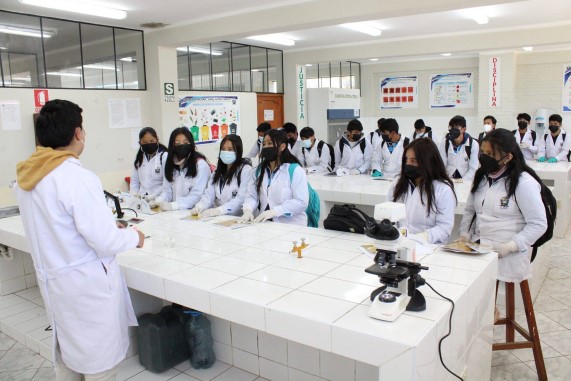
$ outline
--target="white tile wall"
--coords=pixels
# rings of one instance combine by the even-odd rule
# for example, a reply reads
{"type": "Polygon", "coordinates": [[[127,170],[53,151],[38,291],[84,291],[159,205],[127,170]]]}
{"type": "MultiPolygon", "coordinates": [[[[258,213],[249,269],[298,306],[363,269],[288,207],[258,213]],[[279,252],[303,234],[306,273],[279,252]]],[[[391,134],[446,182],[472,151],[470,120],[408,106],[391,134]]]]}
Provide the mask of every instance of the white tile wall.
{"type": "Polygon", "coordinates": [[[308,346],[291,341],[288,341],[288,366],[319,377],[320,369],[319,349],[308,346]]]}
{"type": "Polygon", "coordinates": [[[258,354],[258,331],[254,329],[235,323],[231,323],[231,327],[232,347],[243,350],[256,355],[258,354]]]}
{"type": "Polygon", "coordinates": [[[333,381],[351,381],[355,379],[355,371],[356,361],[348,358],[324,351],[320,351],[320,377],[333,381]]]}
{"type": "MultiPolygon", "coordinates": [[[[287,347],[287,340],[280,337],[263,332],[259,331],[258,336],[259,354],[261,358],[265,358],[278,363],[284,365],[288,363],[287,347]]],[[[262,376],[267,377],[262,374],[262,376]]]]}
{"type": "Polygon", "coordinates": [[[233,357],[233,365],[238,368],[242,369],[253,374],[259,375],[260,374],[258,361],[259,359],[257,355],[235,348],[232,349],[233,357]]]}
{"type": "Polygon", "coordinates": [[[288,381],[288,366],[260,357],[259,361],[260,371],[260,376],[264,377],[269,380],[276,381],[288,381]]]}

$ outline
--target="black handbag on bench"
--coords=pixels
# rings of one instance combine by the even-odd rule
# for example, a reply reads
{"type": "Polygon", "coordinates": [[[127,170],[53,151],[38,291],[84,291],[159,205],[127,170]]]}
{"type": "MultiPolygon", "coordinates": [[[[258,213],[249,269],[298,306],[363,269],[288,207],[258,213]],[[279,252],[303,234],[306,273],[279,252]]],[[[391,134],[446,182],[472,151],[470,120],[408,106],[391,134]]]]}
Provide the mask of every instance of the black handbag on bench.
{"type": "Polygon", "coordinates": [[[352,204],[345,204],[343,205],[334,205],[323,223],[325,229],[341,231],[364,234],[366,220],[370,218],[367,214],[358,209],[352,204]]]}

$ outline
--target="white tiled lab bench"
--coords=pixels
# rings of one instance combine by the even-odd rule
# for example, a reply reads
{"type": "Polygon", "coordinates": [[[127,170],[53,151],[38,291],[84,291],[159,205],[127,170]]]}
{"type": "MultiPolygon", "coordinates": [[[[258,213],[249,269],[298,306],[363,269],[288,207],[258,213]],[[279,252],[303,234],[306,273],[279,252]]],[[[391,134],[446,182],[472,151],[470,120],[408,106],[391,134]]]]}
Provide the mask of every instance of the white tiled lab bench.
{"type": "MultiPolygon", "coordinates": [[[[233,230],[212,224],[229,217],[220,217],[206,222],[179,220],[189,212],[181,211],[141,216],[146,220],[138,226],[149,236],[144,247],[121,254],[118,259],[130,289],[206,312],[212,319],[216,353],[220,360],[272,380],[328,379],[333,380],[453,380],[439,362],[438,341],[447,331],[451,305],[424,286],[420,289],[427,298],[427,310],[419,313],[407,312],[392,323],[368,318],[369,296],[379,283],[378,278],[363,271],[373,262],[357,249],[367,238],[361,235],[275,223],[266,223],[233,230]],[[304,258],[298,259],[290,251],[294,240],[299,241],[303,237],[310,246],[303,251],[304,258]]],[[[445,363],[458,374],[466,374],[470,380],[489,380],[490,374],[494,296],[497,256],[493,254],[471,257],[437,251],[420,261],[430,269],[420,274],[437,290],[455,302],[451,336],[443,342],[442,352],[445,363]]],[[[0,242],[27,251],[20,216],[0,219],[0,242]]]]}

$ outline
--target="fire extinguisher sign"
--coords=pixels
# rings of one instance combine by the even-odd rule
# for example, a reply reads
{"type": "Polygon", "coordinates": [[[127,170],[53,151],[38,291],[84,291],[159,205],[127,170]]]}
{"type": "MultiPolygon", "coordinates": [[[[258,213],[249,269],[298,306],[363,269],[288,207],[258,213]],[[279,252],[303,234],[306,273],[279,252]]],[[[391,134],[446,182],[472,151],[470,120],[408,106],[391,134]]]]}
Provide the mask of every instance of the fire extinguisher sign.
{"type": "Polygon", "coordinates": [[[46,89],[36,89],[35,88],[34,93],[35,113],[39,113],[41,109],[49,99],[48,94],[48,90],[46,89]]]}

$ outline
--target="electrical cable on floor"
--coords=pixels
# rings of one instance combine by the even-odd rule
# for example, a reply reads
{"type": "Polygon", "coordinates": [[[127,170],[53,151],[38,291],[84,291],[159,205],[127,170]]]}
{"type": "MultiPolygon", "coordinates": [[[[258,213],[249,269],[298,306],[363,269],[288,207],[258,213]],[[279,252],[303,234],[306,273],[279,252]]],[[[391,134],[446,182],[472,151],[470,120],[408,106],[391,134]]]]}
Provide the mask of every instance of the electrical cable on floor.
{"type": "Polygon", "coordinates": [[[136,211],[134,209],[130,208],[122,208],[123,212],[125,210],[129,210],[134,212],[136,217],[138,217],[138,215],[136,211]]]}
{"type": "Polygon", "coordinates": [[[446,370],[451,374],[461,381],[464,381],[461,377],[456,374],[445,365],[442,357],[442,353],[441,348],[443,340],[450,336],[451,332],[452,324],[452,318],[455,306],[454,302],[450,299],[444,296],[437,291],[427,282],[426,281],[426,285],[439,296],[448,301],[452,304],[452,307],[449,318],[449,326],[448,333],[440,339],[438,346],[439,355],[441,363],[446,370]]]}

